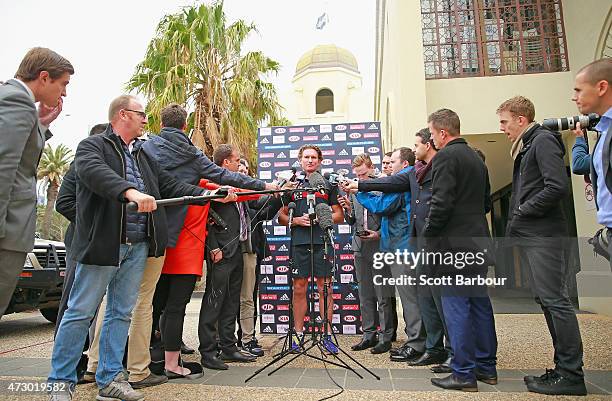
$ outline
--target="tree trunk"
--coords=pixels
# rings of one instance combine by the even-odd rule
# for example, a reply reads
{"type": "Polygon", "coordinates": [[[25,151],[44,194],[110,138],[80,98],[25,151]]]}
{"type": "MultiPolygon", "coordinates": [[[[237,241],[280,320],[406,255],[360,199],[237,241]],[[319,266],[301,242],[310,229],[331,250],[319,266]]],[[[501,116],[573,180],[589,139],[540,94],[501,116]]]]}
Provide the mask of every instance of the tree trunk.
{"type": "Polygon", "coordinates": [[[44,214],[42,236],[45,240],[50,238],[51,225],[51,221],[54,208],[56,200],[58,195],[59,187],[58,183],[54,181],[50,181],[47,187],[47,201],[44,214]]]}

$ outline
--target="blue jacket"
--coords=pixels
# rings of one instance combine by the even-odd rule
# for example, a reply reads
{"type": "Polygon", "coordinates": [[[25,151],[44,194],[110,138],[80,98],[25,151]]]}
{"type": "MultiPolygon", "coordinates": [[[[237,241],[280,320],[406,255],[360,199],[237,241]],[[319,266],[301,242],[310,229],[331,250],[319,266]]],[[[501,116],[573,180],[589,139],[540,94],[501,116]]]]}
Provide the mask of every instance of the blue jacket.
{"type": "MultiPolygon", "coordinates": [[[[200,178],[206,179],[221,185],[229,185],[240,188],[254,190],[265,190],[265,182],[250,177],[246,175],[232,172],[215,164],[193,145],[187,136],[179,129],[168,127],[163,127],[159,135],[153,136],[143,144],[143,151],[158,162],[160,166],[178,180],[194,185],[198,185],[200,178]]],[[[166,208],[168,227],[168,247],[174,247],[183,226],[188,205],[166,208]]]]}
{"type": "Polygon", "coordinates": [[[589,153],[588,145],[584,137],[577,137],[576,141],[572,149],[572,170],[574,174],[581,175],[590,174],[590,169],[591,157],[589,153]]]}
{"type": "MultiPolygon", "coordinates": [[[[378,194],[363,192],[358,192],[356,198],[366,209],[372,213],[377,213],[382,216],[381,221],[380,234],[381,232],[380,250],[384,252],[392,252],[406,250],[410,250],[410,215],[411,192],[378,194]]],[[[414,166],[409,166],[400,171],[398,174],[407,173],[413,170],[414,166]]]]}

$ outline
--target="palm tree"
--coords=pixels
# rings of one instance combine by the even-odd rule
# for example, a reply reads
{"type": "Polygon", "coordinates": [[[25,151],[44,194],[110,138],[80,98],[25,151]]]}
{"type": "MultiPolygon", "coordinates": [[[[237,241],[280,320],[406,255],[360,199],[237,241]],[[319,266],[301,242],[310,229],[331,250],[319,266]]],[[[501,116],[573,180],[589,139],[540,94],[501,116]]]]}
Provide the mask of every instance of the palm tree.
{"type": "Polygon", "coordinates": [[[54,150],[48,143],[44,150],[38,167],[37,178],[42,181],[46,188],[46,203],[43,220],[42,233],[43,238],[49,238],[51,226],[51,220],[60,185],[63,177],[66,173],[73,158],[72,150],[60,143],[54,150]]]}
{"type": "Polygon", "coordinates": [[[245,39],[256,30],[255,25],[239,20],[227,25],[222,1],[212,4],[187,7],[178,13],[165,16],[158,25],[154,38],[150,41],[144,58],[138,65],[135,72],[127,84],[127,89],[137,91],[148,99],[149,131],[156,131],[160,125],[160,110],[172,101],[178,103],[193,111],[189,119],[189,127],[193,129],[191,138],[196,145],[210,156],[218,143],[231,143],[253,162],[255,157],[256,130],[261,121],[279,119],[281,109],[274,86],[265,80],[269,74],[278,72],[279,64],[258,51],[242,53],[242,46],[245,39]]]}

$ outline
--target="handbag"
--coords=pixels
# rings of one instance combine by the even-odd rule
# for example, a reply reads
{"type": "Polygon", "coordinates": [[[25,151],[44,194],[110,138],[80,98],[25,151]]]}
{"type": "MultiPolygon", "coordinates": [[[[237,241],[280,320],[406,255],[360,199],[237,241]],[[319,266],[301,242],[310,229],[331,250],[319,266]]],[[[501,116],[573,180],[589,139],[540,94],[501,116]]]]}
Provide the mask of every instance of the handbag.
{"type": "Polygon", "coordinates": [[[609,244],[607,240],[606,235],[603,231],[607,229],[603,228],[597,231],[593,237],[588,240],[588,243],[592,245],[595,253],[601,255],[610,262],[610,255],[608,249],[609,244]]]}

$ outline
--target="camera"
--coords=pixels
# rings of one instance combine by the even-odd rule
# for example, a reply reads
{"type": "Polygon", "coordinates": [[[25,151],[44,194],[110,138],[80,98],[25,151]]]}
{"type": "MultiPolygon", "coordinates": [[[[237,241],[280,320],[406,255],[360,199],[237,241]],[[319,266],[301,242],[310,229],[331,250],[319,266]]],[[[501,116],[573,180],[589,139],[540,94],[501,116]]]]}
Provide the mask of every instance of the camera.
{"type": "Polygon", "coordinates": [[[581,128],[588,130],[593,130],[600,120],[600,116],[595,113],[589,113],[591,114],[570,117],[558,118],[551,118],[543,120],[542,125],[543,126],[550,129],[554,131],[559,131],[572,130],[576,128],[577,123],[580,123],[581,128]]]}

